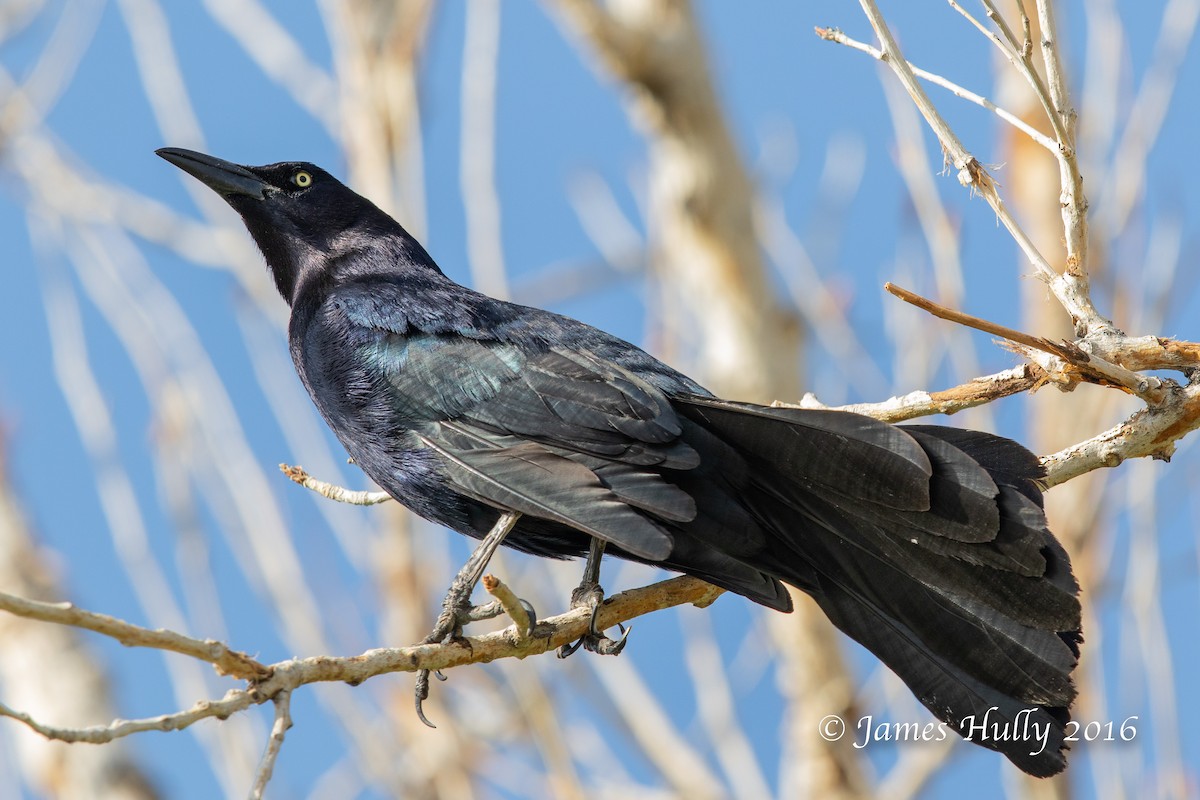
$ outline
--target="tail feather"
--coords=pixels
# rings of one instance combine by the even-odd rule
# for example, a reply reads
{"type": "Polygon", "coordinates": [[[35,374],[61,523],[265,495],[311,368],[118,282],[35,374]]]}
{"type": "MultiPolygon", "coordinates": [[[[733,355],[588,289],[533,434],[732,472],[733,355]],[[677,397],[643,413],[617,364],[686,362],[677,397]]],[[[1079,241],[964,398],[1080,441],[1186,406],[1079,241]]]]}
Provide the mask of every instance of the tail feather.
{"type": "Polygon", "coordinates": [[[897,513],[896,517],[901,520],[911,521],[914,527],[922,528],[933,534],[960,542],[975,543],[991,541],[999,524],[1000,513],[996,501],[998,487],[988,472],[966,453],[951,444],[925,432],[916,432],[900,429],[915,439],[925,452],[931,463],[932,473],[930,480],[930,504],[929,509],[897,513]]]}
{"type": "Polygon", "coordinates": [[[815,490],[836,489],[852,493],[854,499],[897,509],[926,510],[929,506],[929,484],[932,468],[925,452],[915,440],[899,428],[867,417],[832,411],[773,408],[701,397],[675,400],[677,409],[725,439],[727,431],[736,433],[729,441],[744,453],[771,453],[774,459],[772,469],[802,479],[815,490]]]}
{"type": "MultiPolygon", "coordinates": [[[[1042,576],[981,565],[959,557],[955,552],[940,552],[905,538],[906,530],[897,535],[876,521],[845,516],[844,511],[821,510],[821,501],[810,499],[810,503],[802,512],[810,519],[823,519],[826,530],[836,531],[840,538],[832,552],[845,558],[864,562],[876,570],[895,570],[922,585],[954,599],[992,610],[1017,623],[1046,630],[1066,630],[1079,626],[1080,606],[1075,592],[1046,579],[1044,566],[1042,576]]],[[[802,535],[786,542],[795,551],[802,551],[806,564],[815,560],[811,552],[822,552],[820,545],[825,539],[802,535]]],[[[1044,546],[1037,552],[1044,565],[1048,559],[1057,560],[1058,556],[1044,546]]],[[[777,513],[794,519],[800,510],[790,504],[777,513]]],[[[938,542],[936,538],[926,535],[925,542],[938,542]]]]}
{"type": "MultiPolygon", "coordinates": [[[[933,426],[891,426],[846,415],[761,407],[691,398],[676,401],[676,410],[720,444],[721,450],[702,437],[687,435],[704,464],[729,465],[728,491],[709,492],[720,500],[697,498],[699,507],[736,498],[753,521],[755,547],[733,555],[740,562],[810,593],[837,626],[872,651],[907,683],[921,702],[959,734],[1005,754],[1015,765],[1034,775],[1052,775],[1065,767],[1065,727],[1075,692],[1071,678],[1081,643],[1078,589],[1065,551],[1047,530],[1039,482],[1042,472],[1036,457],[1014,442],[987,434],[933,426]],[[1001,732],[983,723],[1018,726],[1001,732]]],[[[720,547],[720,535],[714,529],[697,538],[720,547]]]]}
{"type": "MultiPolygon", "coordinates": [[[[915,641],[971,675],[987,680],[992,686],[1030,702],[1068,705],[1074,695],[1068,676],[1075,657],[1053,630],[1024,624],[988,600],[985,586],[978,589],[957,579],[963,574],[937,569],[954,565],[952,560],[927,554],[917,557],[886,541],[887,532],[843,515],[830,503],[811,497],[803,508],[758,496],[756,506],[769,515],[795,519],[800,509],[814,524],[804,536],[778,540],[774,561],[785,582],[791,582],[786,570],[799,560],[813,564],[823,590],[833,585],[889,617],[915,641]],[[815,536],[817,526],[834,535],[815,536]]],[[[818,592],[814,596],[820,604],[823,599],[818,592]]]]}
{"type": "Polygon", "coordinates": [[[981,431],[930,425],[910,424],[899,427],[906,431],[925,432],[953,445],[965,452],[991,475],[997,483],[1013,487],[1041,507],[1043,503],[1041,481],[1044,471],[1035,455],[1022,445],[1009,439],[981,431]]]}
{"type": "Polygon", "coordinates": [[[959,540],[931,533],[921,520],[902,519],[876,513],[873,509],[859,507],[852,510],[857,516],[877,523],[892,533],[894,538],[917,545],[922,549],[969,564],[1004,572],[1038,578],[1043,575],[1047,567],[1044,551],[1044,535],[1032,523],[1026,505],[1041,518],[1042,512],[1027,499],[1009,486],[998,487],[998,497],[994,502],[999,509],[999,530],[991,541],[973,543],[966,546],[959,540]]]}
{"type": "Polygon", "coordinates": [[[886,663],[910,688],[919,700],[956,733],[980,745],[1002,753],[1021,770],[1038,777],[1048,777],[1062,771],[1066,765],[1065,727],[1069,717],[1066,708],[1058,706],[1036,706],[992,687],[987,681],[971,676],[914,640],[897,626],[889,615],[861,602],[859,598],[835,586],[822,593],[821,608],[839,628],[848,633],[886,663]]]}

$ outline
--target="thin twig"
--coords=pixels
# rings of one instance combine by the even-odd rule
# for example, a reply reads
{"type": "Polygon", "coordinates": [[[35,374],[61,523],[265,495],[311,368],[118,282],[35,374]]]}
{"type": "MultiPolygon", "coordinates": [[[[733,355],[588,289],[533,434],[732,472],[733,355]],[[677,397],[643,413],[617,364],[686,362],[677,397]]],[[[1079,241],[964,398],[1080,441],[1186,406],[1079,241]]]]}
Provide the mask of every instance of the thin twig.
{"type": "Polygon", "coordinates": [[[261,800],[272,775],[287,732],[293,725],[290,713],[291,691],[281,691],[273,700],[275,711],[274,721],[268,743],[258,768],[255,781],[249,793],[250,800],[261,800]]]}
{"type": "Polygon", "coordinates": [[[1024,5],[1024,0],[1015,0],[1021,20],[1022,26],[1022,33],[1021,54],[1023,59],[1031,59],[1032,51],[1031,21],[1024,5]]]}
{"type": "Polygon", "coordinates": [[[993,402],[998,399],[1036,389],[1048,379],[1041,367],[1031,364],[1024,364],[989,376],[975,378],[959,386],[932,392],[916,391],[881,402],[830,406],[823,404],[811,393],[806,393],[798,404],[774,403],[778,407],[833,409],[866,415],[887,422],[894,423],[935,414],[950,414],[993,402]]]}
{"type": "MultiPolygon", "coordinates": [[[[945,89],[960,98],[977,105],[995,114],[1006,122],[1020,130],[1051,153],[1058,153],[1058,144],[1054,139],[1042,133],[1015,114],[995,104],[987,98],[971,91],[941,76],[918,67],[909,62],[909,67],[916,76],[945,89]]],[[[824,40],[844,45],[864,53],[879,61],[886,61],[883,51],[848,36],[839,29],[816,27],[815,32],[824,40]]]]}
{"type": "MultiPolygon", "coordinates": [[[[1078,370],[1078,377],[1100,384],[1119,387],[1139,397],[1152,406],[1158,406],[1166,400],[1173,383],[1154,377],[1139,374],[1091,353],[1094,348],[1089,340],[1081,340],[1078,344],[1065,341],[1055,342],[1019,331],[948,308],[888,282],[884,288],[894,295],[938,317],[1001,337],[1029,349],[1053,356],[1078,370]]],[[[1030,357],[1034,358],[1050,377],[1057,376],[1064,371],[1060,365],[1026,352],[1030,357]]],[[[1069,385],[1076,376],[1068,374],[1062,383],[1069,385]]]]}
{"type": "Polygon", "coordinates": [[[1021,42],[1019,42],[1004,17],[999,11],[992,0],[980,0],[985,8],[986,14],[1003,36],[1008,45],[1016,52],[1023,55],[1021,42]]]}
{"type": "Polygon", "coordinates": [[[247,680],[258,680],[269,676],[270,669],[246,654],[231,649],[223,643],[211,640],[200,640],[167,630],[154,630],[138,626],[117,618],[81,609],[71,603],[47,603],[0,592],[0,610],[22,617],[89,630],[109,637],[127,646],[147,647],[179,653],[212,664],[220,674],[247,680]]]}
{"type": "Polygon", "coordinates": [[[378,504],[393,499],[386,492],[361,490],[359,491],[351,490],[311,477],[302,467],[280,463],[279,468],[286,476],[298,484],[332,500],[353,505],[368,506],[378,504]]]}
{"type": "Polygon", "coordinates": [[[496,576],[490,574],[483,576],[481,582],[487,592],[496,598],[507,615],[512,619],[515,624],[518,637],[523,638],[528,636],[536,620],[532,619],[524,604],[508,586],[496,576]]]}
{"type": "Polygon", "coordinates": [[[897,297],[940,318],[1009,340],[1037,350],[1052,354],[1069,361],[1071,356],[1066,346],[1010,328],[949,308],[887,281],[884,285],[885,290],[897,297]]]}
{"type": "Polygon", "coordinates": [[[1078,285],[1078,290],[1084,293],[1088,292],[1088,202],[1083,190],[1083,177],[1079,170],[1075,147],[1076,113],[1071,105],[1065,70],[1058,45],[1057,32],[1053,6],[1048,0],[1037,0],[1036,4],[1040,30],[1040,42],[1053,113],[1052,120],[1059,140],[1062,156],[1059,160],[1061,191],[1061,209],[1067,255],[1065,278],[1078,285]]]}
{"type": "MultiPolygon", "coordinates": [[[[999,14],[988,0],[982,0],[989,12],[989,16],[1001,21],[1000,26],[1003,36],[990,30],[954,0],[948,0],[949,4],[1001,50],[1002,54],[1006,57],[1030,84],[1041,103],[1049,121],[1055,132],[1059,145],[1065,140],[1065,133],[1058,118],[1054,113],[1054,108],[1048,93],[1040,77],[1029,58],[1025,57],[1023,49],[1019,49],[1015,39],[999,14]]],[[[1055,154],[1060,156],[1061,152],[1056,148],[1055,154]]]]}
{"type": "Polygon", "coordinates": [[[131,720],[118,719],[106,725],[72,728],[46,725],[21,712],[0,703],[0,717],[7,717],[20,722],[46,739],[68,743],[104,744],[135,734],[148,731],[174,731],[184,729],[201,720],[210,718],[225,719],[265,699],[256,701],[248,690],[230,690],[220,701],[201,700],[187,710],[153,717],[131,720]]]}
{"type": "Polygon", "coordinates": [[[1086,275],[1082,262],[1069,262],[1064,273],[1054,270],[1009,210],[999,194],[994,181],[982,164],[967,150],[942,117],[922,89],[883,17],[873,0],[859,0],[880,41],[883,58],[897,76],[938,138],[962,185],[973,188],[989,203],[998,219],[1023,251],[1040,278],[1044,280],[1067,312],[1079,333],[1107,333],[1115,330],[1112,324],[1097,312],[1088,294],[1086,275]]]}

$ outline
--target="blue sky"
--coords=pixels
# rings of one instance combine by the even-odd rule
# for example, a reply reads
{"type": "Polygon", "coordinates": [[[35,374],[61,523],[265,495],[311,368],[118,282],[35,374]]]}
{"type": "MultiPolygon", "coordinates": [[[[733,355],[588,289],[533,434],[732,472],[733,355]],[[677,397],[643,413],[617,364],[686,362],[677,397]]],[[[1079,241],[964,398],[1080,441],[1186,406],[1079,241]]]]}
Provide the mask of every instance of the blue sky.
{"type": "MultiPolygon", "coordinates": [[[[895,145],[875,63],[815,38],[813,25],[833,25],[864,41],[872,36],[856,5],[771,2],[753,6],[709,1],[699,4],[723,101],[747,164],[813,253],[819,270],[844,300],[849,320],[891,377],[886,279],[930,287],[929,264],[894,160],[895,145]],[[861,180],[833,219],[816,189],[832,169],[861,180]],[[825,157],[836,147],[846,154],[830,168],[825,157]]],[[[28,193],[1,149],[0,240],[5,242],[6,291],[0,295],[0,412],[11,475],[74,600],[90,608],[145,623],[108,534],[96,482],[98,467],[88,456],[54,371],[45,297],[64,290],[80,304],[84,336],[103,399],[113,414],[116,454],[129,474],[153,548],[177,590],[186,567],[151,452],[161,432],[130,356],[66,257],[69,241],[34,250],[28,193]]],[[[497,105],[497,187],[503,202],[503,253],[517,292],[546,291],[561,264],[601,261],[568,200],[573,183],[591,174],[607,181],[621,210],[641,227],[638,195],[647,160],[643,139],[629,124],[619,93],[537,3],[511,2],[503,5],[497,105]]],[[[58,27],[91,33],[81,59],[46,120],[44,130],[80,170],[147,195],[189,216],[198,214],[176,170],[152,155],[157,146],[199,144],[164,140],[145,97],[119,3],[51,2],[26,31],[0,45],[0,65],[21,81],[58,27]]],[[[174,4],[166,17],[208,152],[243,163],[307,159],[345,175],[336,141],[268,78],[199,5],[174,4]]],[[[256,369],[283,364],[287,349],[277,320],[261,317],[228,271],[195,266],[156,244],[140,244],[150,271],[173,296],[222,377],[256,457],[265,465],[297,460],[255,375],[256,369]]],[[[1162,133],[1148,160],[1146,195],[1115,258],[1121,274],[1137,286],[1147,246],[1164,226],[1178,225],[1182,251],[1178,293],[1160,334],[1197,340],[1194,251],[1200,193],[1187,165],[1200,115],[1200,68],[1189,51],[1162,133]]],[[[463,3],[441,3],[431,31],[421,80],[429,249],[448,275],[469,282],[458,171],[463,3]]],[[[1173,464],[1151,466],[1162,475],[1156,524],[1168,630],[1180,675],[1199,656],[1194,636],[1197,578],[1191,503],[1195,450],[1186,442],[1173,464]]],[[[1018,255],[984,203],[968,197],[948,174],[937,185],[961,228],[969,313],[1020,326],[1018,255]]],[[[964,26],[947,6],[891,3],[887,9],[910,57],[970,88],[990,91],[994,61],[987,42],[964,26]]],[[[211,533],[220,521],[201,505],[197,522],[226,608],[230,640],[268,660],[290,656],[256,587],[239,572],[236,546],[211,533]]],[[[369,599],[349,567],[338,562],[324,516],[281,479],[272,487],[290,530],[318,578],[343,587],[352,609],[369,599]]],[[[1110,717],[1150,713],[1138,673],[1126,684],[1128,603],[1118,565],[1111,593],[1099,603],[1097,624],[1123,634],[1094,637],[1108,676],[1110,717]]],[[[124,717],[158,714],[177,707],[159,658],[93,641],[110,666],[124,717]]],[[[554,308],[640,342],[646,333],[644,284],[618,275],[593,292],[556,301],[554,308]]],[[[178,734],[140,736],[136,744],[149,763],[180,765],[154,771],[172,797],[212,797],[217,787],[203,765],[194,739],[178,734]]],[[[319,707],[310,695],[297,698],[296,721],[279,768],[280,794],[300,792],[329,766],[319,707]]],[[[666,617],[639,621],[637,663],[666,665],[643,672],[685,730],[696,712],[674,685],[679,627],[666,617]]],[[[748,683],[739,707],[768,777],[778,773],[779,698],[771,674],[748,683]]],[[[1132,96],[1143,80],[1158,30],[1160,3],[1124,13],[1129,51],[1119,54],[1123,97],[1132,96]]],[[[931,95],[981,162],[996,162],[996,119],[933,89],[931,95]]],[[[266,2],[315,64],[330,67],[330,46],[314,3],[266,2]]],[[[983,796],[1000,792],[994,756],[964,751],[929,790],[930,796],[953,796],[966,779],[989,775],[983,796]]],[[[754,617],[746,603],[726,597],[711,612],[729,663],[754,617]]],[[[809,384],[826,401],[885,399],[859,395],[814,347],[809,384]]],[[[1010,367],[1014,357],[986,339],[946,326],[951,348],[973,340],[984,373],[1010,367]]],[[[1123,514],[1108,532],[1113,564],[1128,563],[1142,524],[1123,514]]],[[[1081,69],[1085,26],[1080,3],[1066,7],[1070,64],[1081,69]]],[[[1027,404],[1014,398],[995,407],[1001,432],[1021,438],[1027,404]]],[[[887,392],[937,387],[965,378],[941,365],[931,386],[894,385],[887,392]]],[[[304,399],[298,380],[284,370],[271,391],[304,399]]],[[[1197,689],[1185,680],[1178,685],[1180,709],[1197,708],[1197,689]]],[[[1182,747],[1199,764],[1200,739],[1184,725],[1182,747]]],[[[369,511],[336,509],[343,525],[363,524],[369,511]]],[[[871,754],[882,769],[895,755],[883,747],[871,754]]],[[[1092,773],[1079,768],[1080,788],[1089,795],[1092,773]]],[[[929,159],[941,163],[935,142],[925,139],[929,159]]],[[[1097,299],[1108,310],[1113,298],[1102,286],[1097,299]]],[[[373,616],[349,627],[372,630],[373,616]]]]}

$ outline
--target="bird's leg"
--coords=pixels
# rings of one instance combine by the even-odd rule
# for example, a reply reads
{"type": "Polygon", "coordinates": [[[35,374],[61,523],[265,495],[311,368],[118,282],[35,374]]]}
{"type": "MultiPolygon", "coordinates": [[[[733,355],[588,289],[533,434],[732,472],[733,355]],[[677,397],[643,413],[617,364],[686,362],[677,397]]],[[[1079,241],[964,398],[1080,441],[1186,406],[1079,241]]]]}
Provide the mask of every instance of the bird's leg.
{"type": "Polygon", "coordinates": [[[579,585],[571,593],[571,608],[585,606],[591,608],[592,612],[589,624],[589,634],[598,635],[603,633],[596,628],[599,609],[604,597],[603,589],[599,582],[601,562],[606,544],[604,540],[594,537],[590,541],[589,550],[582,579],[579,585]]]}
{"type": "Polygon", "coordinates": [[[558,658],[566,658],[581,648],[603,655],[618,655],[624,648],[629,631],[620,624],[621,636],[616,640],[608,638],[597,627],[599,611],[604,600],[604,592],[599,582],[600,566],[605,546],[604,540],[592,537],[581,583],[571,593],[571,608],[587,607],[591,609],[589,631],[576,643],[561,646],[557,652],[558,658]]]}
{"type": "MultiPolygon", "coordinates": [[[[502,514],[454,578],[443,602],[441,612],[432,632],[424,638],[423,643],[437,643],[460,637],[462,624],[473,619],[470,597],[496,550],[520,518],[521,513],[509,511],[502,514]]],[[[487,618],[486,614],[477,618],[487,618]]]]}
{"type": "MultiPolygon", "coordinates": [[[[520,518],[520,512],[508,511],[502,514],[454,578],[442,604],[442,610],[431,633],[422,640],[422,644],[443,643],[461,638],[461,631],[463,623],[477,619],[486,619],[497,614],[473,614],[470,597],[494,553],[520,518]]],[[[425,716],[422,707],[423,702],[429,695],[429,669],[418,670],[415,691],[415,705],[418,716],[425,725],[436,727],[425,716]]],[[[438,672],[437,676],[441,681],[445,678],[438,672]]]]}

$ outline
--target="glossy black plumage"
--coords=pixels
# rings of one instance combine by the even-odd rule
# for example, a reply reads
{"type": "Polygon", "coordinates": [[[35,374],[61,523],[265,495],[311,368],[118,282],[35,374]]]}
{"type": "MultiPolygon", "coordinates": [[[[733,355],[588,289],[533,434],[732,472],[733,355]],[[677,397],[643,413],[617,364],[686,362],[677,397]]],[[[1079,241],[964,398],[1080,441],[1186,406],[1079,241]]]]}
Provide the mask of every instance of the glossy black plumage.
{"type": "Polygon", "coordinates": [[[881,658],[950,729],[961,732],[964,717],[1018,725],[1006,738],[973,736],[1031,774],[1050,775],[1064,768],[1063,730],[1075,692],[1070,677],[1079,653],[1080,610],[1068,557],[1045,527],[1036,457],[1009,439],[927,424],[899,427],[840,412],[779,409],[715,399],[698,384],[624,341],[570,318],[489,298],[451,282],[400,225],[322,170],[304,162],[245,168],[190,151],[163,149],[158,153],[218,191],[243,217],[292,311],[289,332],[292,358],[316,405],[356,463],[390,494],[422,516],[479,538],[504,509],[524,514],[505,543],[540,556],[582,555],[592,535],[606,540],[610,553],[692,574],[772,608],[791,610],[782,581],[811,594],[834,623],[881,658]],[[1046,742],[1028,740],[1031,722],[1046,731],[1046,742]]]}

